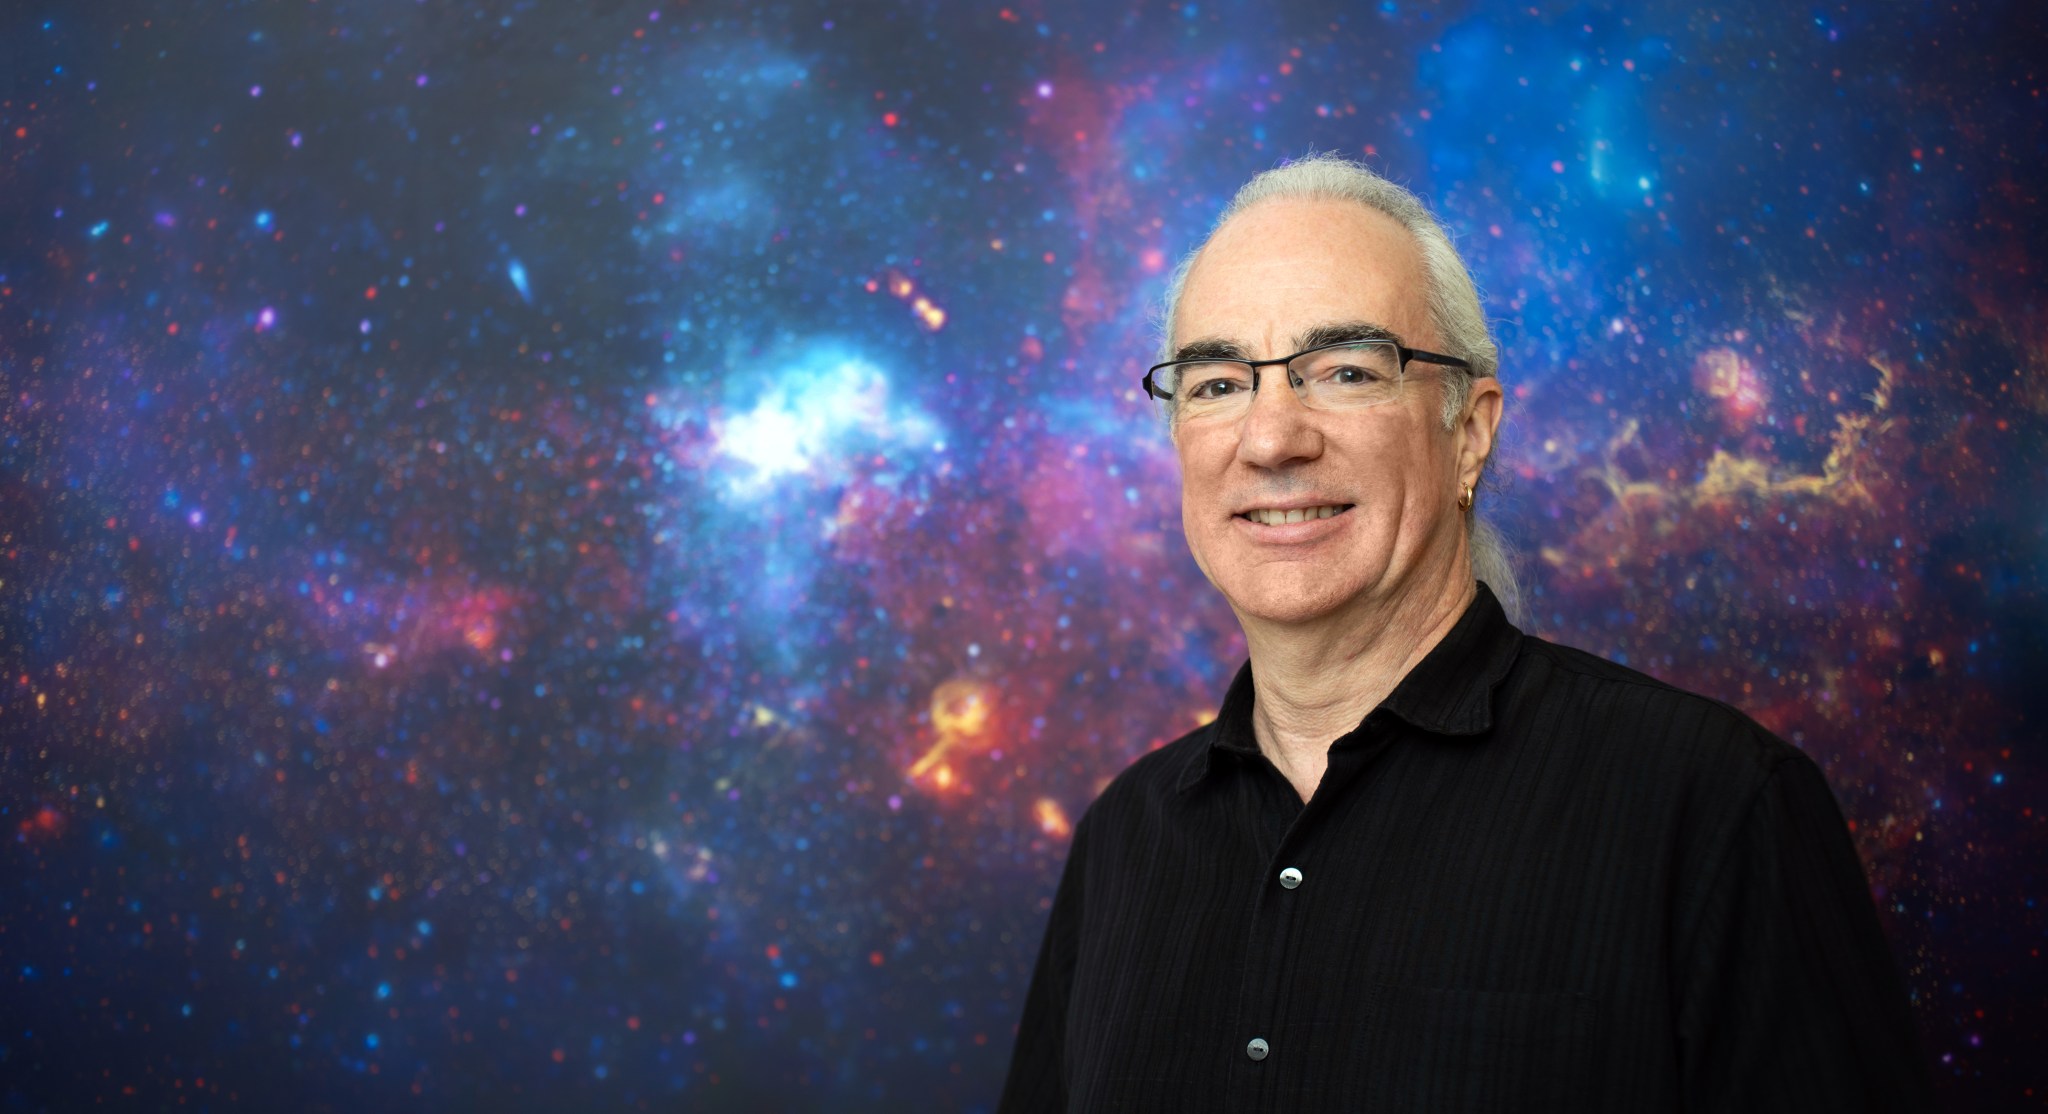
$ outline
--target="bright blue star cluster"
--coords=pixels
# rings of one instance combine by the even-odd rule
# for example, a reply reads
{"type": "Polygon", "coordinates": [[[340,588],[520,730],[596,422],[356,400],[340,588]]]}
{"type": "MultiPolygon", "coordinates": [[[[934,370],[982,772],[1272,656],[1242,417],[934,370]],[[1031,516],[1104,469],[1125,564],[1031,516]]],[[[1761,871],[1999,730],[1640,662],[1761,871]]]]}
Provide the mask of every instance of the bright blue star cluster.
{"type": "Polygon", "coordinates": [[[990,1109],[1073,820],[1130,759],[1204,721],[1244,652],[1232,618],[1184,550],[1173,452],[1138,389],[1165,276],[1250,173],[1313,149],[1359,156],[1425,195],[1459,235],[1501,335],[1509,414],[1503,458],[1480,502],[1521,552],[1528,627],[1737,704],[1820,759],[1854,828],[1947,1100],[1960,1107],[2039,1106],[2044,1089],[2042,666],[2048,665],[2048,328],[2043,296],[2041,24],[2015,4],[1521,6],[1496,3],[753,4],[693,1],[113,3],[11,7],[0,106],[0,941],[0,1104],[10,1109],[990,1109]]]}

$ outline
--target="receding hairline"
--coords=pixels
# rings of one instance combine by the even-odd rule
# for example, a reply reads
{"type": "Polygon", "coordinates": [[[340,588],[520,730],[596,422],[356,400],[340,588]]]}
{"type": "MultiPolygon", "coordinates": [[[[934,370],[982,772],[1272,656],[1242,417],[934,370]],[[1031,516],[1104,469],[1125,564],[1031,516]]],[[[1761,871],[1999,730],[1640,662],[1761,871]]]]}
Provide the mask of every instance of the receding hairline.
{"type": "MultiPolygon", "coordinates": [[[[1412,296],[1420,299],[1419,317],[1431,332],[1440,332],[1430,302],[1430,285],[1433,280],[1420,236],[1397,216],[1359,199],[1335,194],[1280,193],[1258,198],[1219,221],[1180,265],[1168,317],[1159,360],[1183,358],[1176,353],[1199,341],[1233,341],[1238,338],[1205,335],[1179,343],[1173,333],[1179,328],[1180,308],[1206,254],[1231,226],[1246,217],[1279,205],[1329,206],[1350,214],[1364,215],[1369,223],[1380,221],[1406,245],[1411,266],[1421,283],[1412,296]]],[[[1354,318],[1341,318],[1311,326],[1295,337],[1296,342],[1315,330],[1351,327],[1379,330],[1378,335],[1408,345],[1391,327],[1354,318]]]]}

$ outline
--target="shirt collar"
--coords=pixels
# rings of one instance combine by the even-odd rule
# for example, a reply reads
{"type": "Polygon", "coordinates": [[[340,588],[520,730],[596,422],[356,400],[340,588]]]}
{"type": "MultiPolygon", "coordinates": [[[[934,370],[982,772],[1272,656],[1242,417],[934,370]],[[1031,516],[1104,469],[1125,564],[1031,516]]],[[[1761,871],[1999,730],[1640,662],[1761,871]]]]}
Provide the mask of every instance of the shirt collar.
{"type": "MultiPolygon", "coordinates": [[[[1499,601],[1486,583],[1479,580],[1475,597],[1453,627],[1401,680],[1378,708],[1424,731],[1446,736],[1481,735],[1492,727],[1492,694],[1514,661],[1520,647],[1521,631],[1509,622],[1499,601]]],[[[1248,757],[1260,754],[1251,720],[1255,693],[1249,659],[1238,670],[1227,691],[1211,730],[1208,745],[1196,748],[1184,770],[1178,787],[1185,791],[1201,781],[1216,765],[1215,753],[1220,750],[1248,757]]]]}

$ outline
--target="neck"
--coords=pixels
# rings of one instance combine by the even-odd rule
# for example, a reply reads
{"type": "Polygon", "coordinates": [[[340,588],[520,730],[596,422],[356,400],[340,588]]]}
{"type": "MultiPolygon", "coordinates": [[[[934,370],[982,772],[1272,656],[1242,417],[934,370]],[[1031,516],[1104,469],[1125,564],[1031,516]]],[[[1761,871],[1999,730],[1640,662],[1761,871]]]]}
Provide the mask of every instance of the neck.
{"type": "Polygon", "coordinates": [[[1321,779],[1331,742],[1356,727],[1447,634],[1477,594],[1462,537],[1453,556],[1382,595],[1363,596],[1341,609],[1306,623],[1279,624],[1240,614],[1253,667],[1255,696],[1252,720],[1259,747],[1307,801],[1321,779]]]}

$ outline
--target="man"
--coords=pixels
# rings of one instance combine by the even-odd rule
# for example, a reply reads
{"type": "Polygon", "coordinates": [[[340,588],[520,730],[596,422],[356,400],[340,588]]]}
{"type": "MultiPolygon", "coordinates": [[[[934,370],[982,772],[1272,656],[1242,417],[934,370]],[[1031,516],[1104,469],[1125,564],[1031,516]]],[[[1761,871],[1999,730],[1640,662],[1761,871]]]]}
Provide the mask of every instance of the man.
{"type": "Polygon", "coordinates": [[[1025,1003],[1002,1111],[1815,1110],[1925,1109],[1932,1101],[1906,998],[1843,818],[1816,764],[1733,708],[1517,630],[1496,595],[1506,565],[1472,514],[1505,403],[1478,294],[1443,230],[1414,197],[1362,167],[1325,155],[1254,177],[1175,278],[1165,317],[1165,356],[1145,381],[1166,412],[1183,479],[1183,523],[1194,558],[1240,619],[1250,649],[1213,722],[1135,761],[1079,820],[1025,1003]]]}

